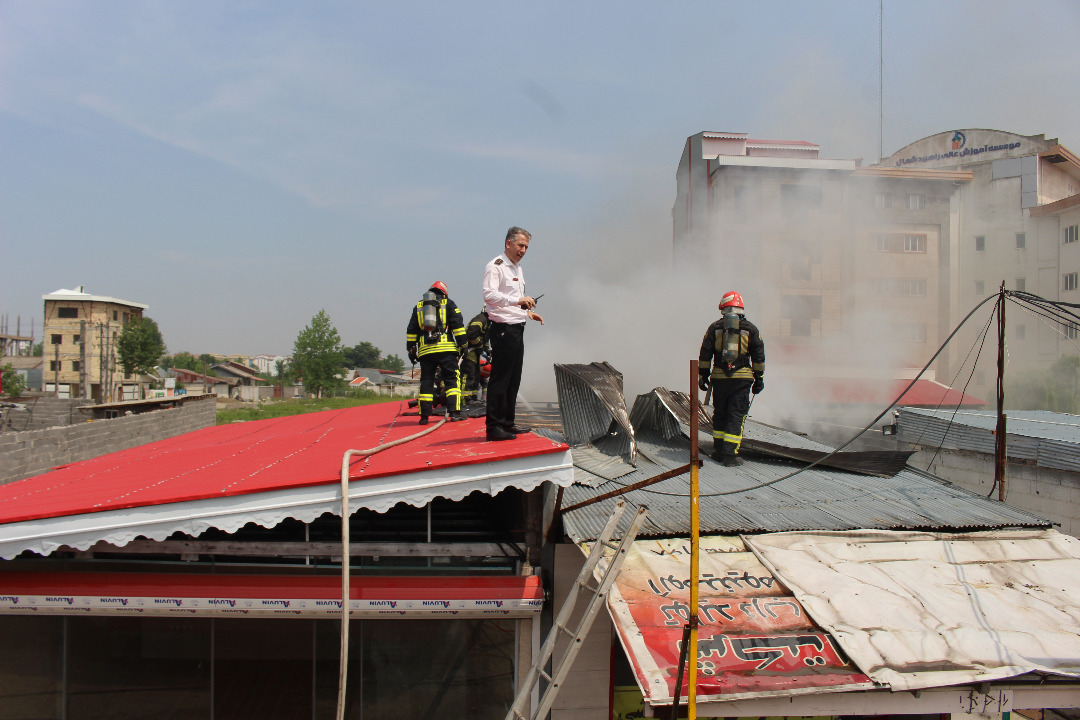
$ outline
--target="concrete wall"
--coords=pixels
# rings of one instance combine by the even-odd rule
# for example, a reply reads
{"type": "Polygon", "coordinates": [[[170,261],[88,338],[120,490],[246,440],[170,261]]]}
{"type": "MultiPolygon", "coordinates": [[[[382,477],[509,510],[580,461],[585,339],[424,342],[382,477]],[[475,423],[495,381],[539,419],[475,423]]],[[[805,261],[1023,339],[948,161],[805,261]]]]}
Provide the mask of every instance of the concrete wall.
{"type": "MultiPolygon", "coordinates": [[[[1060,532],[1080,538],[1080,473],[1044,468],[1024,461],[1010,460],[1006,467],[1006,504],[1032,512],[1060,524],[1060,532]]],[[[994,458],[984,453],[941,449],[934,458],[935,449],[918,451],[908,462],[914,467],[927,470],[938,476],[968,490],[987,496],[993,491],[993,498],[998,498],[998,491],[994,486],[994,458]]]]}
{"type": "Polygon", "coordinates": [[[185,402],[179,407],[117,418],[35,430],[0,433],[0,484],[44,473],[52,467],[88,459],[182,434],[214,425],[216,420],[216,401],[213,396],[185,402]]]}
{"type": "Polygon", "coordinates": [[[0,417],[0,430],[6,431],[10,430],[21,431],[71,425],[83,422],[89,418],[89,414],[78,410],[79,406],[92,405],[91,400],[59,398],[50,395],[26,394],[12,400],[22,408],[4,408],[0,417]]]}

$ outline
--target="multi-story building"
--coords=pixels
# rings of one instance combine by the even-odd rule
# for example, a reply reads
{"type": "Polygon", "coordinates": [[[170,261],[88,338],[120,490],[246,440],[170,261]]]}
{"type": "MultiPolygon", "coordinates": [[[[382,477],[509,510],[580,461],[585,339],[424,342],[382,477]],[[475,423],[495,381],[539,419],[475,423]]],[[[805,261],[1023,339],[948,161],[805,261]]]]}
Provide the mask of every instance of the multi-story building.
{"type": "MultiPolygon", "coordinates": [[[[723,289],[739,289],[752,305],[751,314],[769,341],[769,375],[811,380],[816,391],[830,378],[904,379],[913,376],[933,355],[972,308],[1000,287],[1030,291],[1050,299],[1080,300],[1080,251],[1075,228],[1080,222],[1080,161],[1055,140],[990,130],[943,132],[915,142],[875,165],[862,167],[861,161],[819,158],[819,147],[809,142],[754,140],[742,133],[701,132],[687,139],[677,173],[677,196],[673,212],[675,265],[702,270],[723,289]]],[[[1010,309],[1008,341],[1014,371],[1047,365],[1065,351],[1077,352],[1075,327],[1043,323],[1010,309]]],[[[980,326],[960,333],[924,378],[967,387],[974,394],[993,397],[995,352],[983,352],[978,368],[964,367],[970,347],[980,339],[980,326]]]]}
{"type": "Polygon", "coordinates": [[[816,390],[855,378],[890,380],[913,377],[947,334],[948,259],[956,243],[950,202],[958,187],[971,180],[970,172],[861,166],[857,160],[819,158],[819,146],[803,141],[749,140],[744,133],[703,133],[688,138],[678,172],[678,196],[673,214],[675,265],[703,271],[719,292],[738,289],[748,302],[749,314],[767,339],[769,374],[774,380],[816,390]]]}
{"type": "MultiPolygon", "coordinates": [[[[964,170],[972,173],[972,180],[959,188],[951,203],[959,242],[950,260],[950,317],[958,323],[969,310],[1004,285],[1005,289],[1026,291],[1051,300],[1080,301],[1075,279],[1080,268],[1080,251],[1076,250],[1076,233],[1067,229],[1078,222],[1077,197],[1080,192],[1080,159],[1056,140],[987,129],[966,129],[941,132],[911,143],[880,163],[896,169],[915,168],[964,170]]],[[[1063,354],[1078,354],[1075,327],[1053,323],[1010,304],[1006,309],[1006,341],[1009,363],[1006,380],[1030,369],[1045,368],[1063,354]]],[[[971,386],[976,393],[992,394],[996,380],[995,353],[985,353],[973,374],[971,386]]],[[[960,332],[958,346],[972,346],[980,329],[974,328],[960,332]]]]}
{"type": "Polygon", "coordinates": [[[117,358],[117,341],[124,325],[132,319],[141,318],[148,305],[116,298],[87,294],[80,285],[76,290],[61,289],[42,296],[44,302],[43,359],[43,390],[62,397],[95,399],[100,402],[121,399],[124,375],[117,358]]]}

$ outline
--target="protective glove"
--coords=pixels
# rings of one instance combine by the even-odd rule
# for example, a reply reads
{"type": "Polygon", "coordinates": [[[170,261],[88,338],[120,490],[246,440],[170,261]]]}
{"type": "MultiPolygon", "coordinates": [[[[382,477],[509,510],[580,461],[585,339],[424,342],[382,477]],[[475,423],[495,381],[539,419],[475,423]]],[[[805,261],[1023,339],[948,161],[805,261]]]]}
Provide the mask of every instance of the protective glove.
{"type": "Polygon", "coordinates": [[[752,386],[751,391],[754,395],[756,395],[762,392],[764,388],[764,382],[762,377],[758,375],[755,379],[752,386]]]}
{"type": "Polygon", "coordinates": [[[701,391],[707,392],[709,389],[709,380],[708,376],[703,375],[699,377],[699,382],[698,386],[701,391]]]}
{"type": "Polygon", "coordinates": [[[415,345],[409,345],[407,348],[408,357],[411,364],[415,365],[418,361],[417,349],[415,345]]]}

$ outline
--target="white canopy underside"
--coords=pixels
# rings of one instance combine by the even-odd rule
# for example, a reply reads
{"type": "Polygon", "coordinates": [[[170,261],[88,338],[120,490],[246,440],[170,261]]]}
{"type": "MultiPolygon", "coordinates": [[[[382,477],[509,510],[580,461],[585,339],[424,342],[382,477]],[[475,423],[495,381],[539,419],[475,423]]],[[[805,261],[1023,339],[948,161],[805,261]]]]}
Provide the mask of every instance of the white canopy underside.
{"type": "MultiPolygon", "coordinates": [[[[101,540],[120,547],[139,537],[162,541],[178,531],[195,537],[211,528],[234,532],[249,523],[271,528],[289,517],[308,523],[325,513],[341,514],[340,482],[323,485],[160,505],[33,520],[0,525],[0,558],[11,559],[26,549],[44,556],[62,547],[84,550],[101,540]]],[[[529,492],[547,480],[563,487],[573,483],[572,458],[569,450],[556,454],[545,454],[476,465],[469,465],[369,479],[351,480],[349,494],[350,512],[364,508],[384,513],[399,502],[421,508],[437,497],[458,501],[475,491],[495,495],[510,487],[529,492]]]]}

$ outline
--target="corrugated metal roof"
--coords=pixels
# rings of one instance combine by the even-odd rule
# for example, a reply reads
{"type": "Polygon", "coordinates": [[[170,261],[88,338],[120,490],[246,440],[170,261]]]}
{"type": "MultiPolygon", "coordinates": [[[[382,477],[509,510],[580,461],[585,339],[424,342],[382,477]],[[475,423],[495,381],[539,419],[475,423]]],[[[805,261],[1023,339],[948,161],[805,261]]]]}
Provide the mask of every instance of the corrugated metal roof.
{"type": "Polygon", "coordinates": [[[623,376],[607,362],[595,362],[588,364],[555,364],[556,386],[562,418],[563,433],[570,445],[595,441],[606,436],[622,439],[619,445],[626,448],[617,452],[629,452],[631,464],[635,462],[636,452],[633,426],[627,413],[623,391],[623,376]]]}
{"type": "MultiPolygon", "coordinates": [[[[1010,458],[1034,461],[1038,466],[1080,472],[1080,416],[1046,411],[1013,411],[1006,413],[1007,440],[1006,444],[1007,454],[1010,458]]],[[[997,418],[995,411],[951,411],[902,408],[898,421],[898,437],[901,441],[917,445],[965,450],[991,454],[995,452],[997,418]]]]}
{"type": "MultiPolygon", "coordinates": [[[[986,529],[1008,527],[1050,527],[1051,521],[968,491],[910,467],[891,477],[870,477],[843,470],[817,466],[775,484],[767,485],[803,467],[804,462],[748,455],[744,465],[729,469],[705,457],[699,473],[701,533],[728,534],[808,530],[893,529],[986,529]]],[[[679,406],[672,392],[659,390],[639,397],[632,412],[639,454],[637,467],[630,471],[625,459],[618,475],[611,468],[619,467],[615,452],[603,447],[573,448],[575,484],[564,491],[562,507],[568,507],[656,476],[689,463],[689,441],[684,431],[673,436],[671,416],[666,420],[662,408],[679,406]]],[[[639,537],[670,537],[689,533],[689,474],[683,475],[622,495],[632,506],[648,505],[650,514],[639,537]]],[[[613,498],[562,514],[566,531],[575,541],[595,540],[612,510],[613,498]]],[[[819,450],[830,449],[796,434],[748,421],[744,433],[745,442],[766,438],[775,444],[819,450]]],[[[689,417],[688,402],[682,417],[689,417]]]]}
{"type": "Polygon", "coordinates": [[[197,536],[211,526],[231,533],[250,522],[271,528],[289,516],[307,523],[326,512],[341,512],[340,481],[344,453],[351,448],[386,448],[379,452],[353,459],[349,467],[350,506],[384,512],[401,502],[420,507],[437,497],[458,500],[476,491],[494,495],[510,486],[528,491],[546,482],[565,485],[572,482],[571,458],[566,445],[527,432],[511,443],[486,442],[484,424],[476,420],[433,426],[422,436],[402,401],[212,427],[64,466],[38,476],[0,485],[0,557],[10,558],[27,549],[46,555],[62,545],[84,550],[100,540],[123,546],[139,535],[159,541],[178,531],[197,536]]]}

